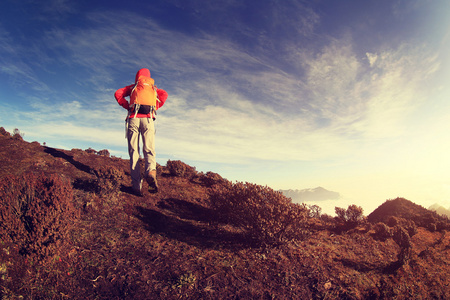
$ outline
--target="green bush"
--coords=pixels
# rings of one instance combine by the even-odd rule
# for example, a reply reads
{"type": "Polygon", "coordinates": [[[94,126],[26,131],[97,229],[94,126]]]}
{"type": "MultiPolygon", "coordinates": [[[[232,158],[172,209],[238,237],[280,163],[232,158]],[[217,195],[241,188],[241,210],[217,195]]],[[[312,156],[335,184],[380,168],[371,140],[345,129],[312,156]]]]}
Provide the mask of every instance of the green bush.
{"type": "Polygon", "coordinates": [[[309,212],[306,206],[292,203],[290,199],[268,187],[264,187],[259,185],[248,183],[237,183],[225,182],[214,187],[211,196],[211,203],[221,220],[242,228],[259,240],[266,243],[281,242],[303,237],[307,217],[309,212]]]}

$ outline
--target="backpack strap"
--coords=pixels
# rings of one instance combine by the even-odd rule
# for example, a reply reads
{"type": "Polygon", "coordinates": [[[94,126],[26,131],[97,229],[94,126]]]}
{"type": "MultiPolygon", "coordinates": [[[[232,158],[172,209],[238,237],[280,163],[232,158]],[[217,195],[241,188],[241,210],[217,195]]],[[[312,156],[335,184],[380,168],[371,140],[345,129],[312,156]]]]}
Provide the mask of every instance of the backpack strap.
{"type": "MultiPolygon", "coordinates": [[[[136,116],[139,110],[140,106],[140,104],[138,103],[136,103],[132,105],[131,110],[132,111],[134,110],[135,113],[133,118],[136,118],[136,116]]],[[[135,83],[134,87],[132,89],[131,93],[132,95],[134,91],[137,87],[139,82],[139,78],[135,83]]],[[[131,111],[129,114],[130,117],[131,113],[131,111]]]]}

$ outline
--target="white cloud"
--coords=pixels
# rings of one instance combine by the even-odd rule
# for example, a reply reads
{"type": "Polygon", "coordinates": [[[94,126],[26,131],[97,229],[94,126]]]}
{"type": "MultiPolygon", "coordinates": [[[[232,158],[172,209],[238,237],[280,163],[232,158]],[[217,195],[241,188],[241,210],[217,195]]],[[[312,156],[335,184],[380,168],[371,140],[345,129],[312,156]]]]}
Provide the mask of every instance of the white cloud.
{"type": "MultiPolygon", "coordinates": [[[[170,63],[184,61],[181,72],[189,74],[198,68],[198,78],[190,81],[188,77],[173,84],[176,88],[158,114],[157,129],[158,152],[196,161],[225,162],[245,162],[253,159],[287,161],[330,159],[341,159],[349,155],[354,159],[363,159],[378,149],[373,143],[405,134],[408,124],[408,111],[413,111],[424,99],[420,94],[420,81],[424,74],[432,74],[436,67],[433,57],[427,57],[410,49],[380,53],[375,69],[363,74],[364,68],[348,44],[334,42],[313,58],[305,57],[310,68],[304,80],[285,73],[273,66],[259,64],[257,59],[242,53],[230,45],[221,52],[218,45],[221,41],[197,40],[182,53],[174,52],[170,63]],[[214,61],[217,70],[230,61],[235,68],[230,72],[249,86],[247,92],[226,84],[233,80],[228,77],[207,77],[207,71],[199,66],[214,61]],[[423,60],[419,65],[410,62],[423,60]],[[242,62],[243,68],[236,68],[242,62]],[[202,50],[198,55],[195,50],[202,50]]],[[[59,135],[89,142],[95,141],[117,146],[123,144],[123,125],[124,113],[112,97],[113,91],[108,91],[112,95],[106,94],[88,106],[75,98],[70,103],[47,107],[39,103],[34,106],[41,116],[51,114],[54,118],[68,122],[58,130],[49,128],[45,129],[46,134],[59,135]],[[103,128],[91,131],[87,128],[103,128]],[[103,106],[95,107],[101,101],[103,106]]],[[[182,41],[188,37],[176,36],[182,41]]],[[[23,117],[34,118],[31,113],[23,117]]]]}
{"type": "Polygon", "coordinates": [[[378,56],[377,54],[369,53],[367,52],[366,54],[367,58],[369,61],[370,66],[373,67],[377,60],[378,56]]]}
{"type": "Polygon", "coordinates": [[[291,55],[299,61],[293,66],[299,74],[285,72],[277,63],[243,50],[240,46],[220,37],[203,34],[191,36],[165,29],[155,22],[128,13],[120,17],[129,20],[126,24],[111,22],[119,17],[117,13],[108,12],[103,14],[92,14],[87,18],[96,25],[81,31],[67,31],[59,29],[46,33],[42,46],[60,50],[69,56],[57,56],[52,59],[73,70],[75,65],[89,71],[71,90],[50,92],[46,97],[54,100],[63,93],[67,103],[56,103],[48,107],[41,97],[28,98],[35,111],[18,116],[23,122],[40,123],[49,115],[54,123],[41,124],[39,130],[62,139],[78,139],[87,143],[94,141],[116,146],[123,143],[124,112],[113,99],[114,90],[132,81],[136,70],[143,65],[148,65],[157,78],[159,87],[169,91],[169,99],[159,113],[157,127],[158,152],[198,161],[225,162],[244,162],[251,159],[287,161],[339,160],[346,156],[354,160],[369,156],[382,146],[373,147],[380,141],[400,137],[405,134],[411,121],[410,117],[426,99],[423,80],[433,75],[439,67],[437,58],[421,47],[403,46],[397,49],[382,50],[375,49],[363,58],[357,56],[349,39],[334,40],[314,53],[310,51],[291,55]],[[366,68],[365,59],[369,59],[370,68],[366,68]],[[85,88],[91,92],[83,93],[85,88]]]}

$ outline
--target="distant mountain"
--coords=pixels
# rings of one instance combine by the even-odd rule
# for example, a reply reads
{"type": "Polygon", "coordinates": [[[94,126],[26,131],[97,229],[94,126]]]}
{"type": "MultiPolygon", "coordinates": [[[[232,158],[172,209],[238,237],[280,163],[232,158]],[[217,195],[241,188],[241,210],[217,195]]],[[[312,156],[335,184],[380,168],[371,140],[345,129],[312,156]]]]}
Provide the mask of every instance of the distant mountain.
{"type": "Polygon", "coordinates": [[[446,215],[444,216],[450,217],[450,207],[447,209],[444,207],[436,203],[429,207],[429,210],[434,211],[438,214],[441,215],[446,215]]]}
{"type": "Polygon", "coordinates": [[[297,190],[299,189],[293,190],[292,189],[286,190],[278,190],[281,192],[287,197],[291,198],[293,202],[310,202],[330,200],[340,199],[340,194],[336,192],[330,191],[322,187],[316,187],[318,188],[307,189],[297,190]]]}

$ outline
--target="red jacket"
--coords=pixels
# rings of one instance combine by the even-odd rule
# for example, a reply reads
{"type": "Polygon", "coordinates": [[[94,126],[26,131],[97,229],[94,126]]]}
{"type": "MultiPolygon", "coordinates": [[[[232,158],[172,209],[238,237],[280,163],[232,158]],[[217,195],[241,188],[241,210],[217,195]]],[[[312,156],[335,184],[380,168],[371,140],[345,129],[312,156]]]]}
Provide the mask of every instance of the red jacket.
{"type": "MultiPolygon", "coordinates": [[[[128,110],[130,109],[128,100],[124,97],[129,97],[135,84],[131,84],[120,89],[115,92],[115,97],[118,103],[124,108],[128,110]]],[[[156,110],[163,106],[168,96],[167,92],[162,89],[157,89],[158,97],[160,101],[157,101],[156,106],[156,110]]],[[[143,68],[138,71],[135,78],[135,82],[136,84],[138,77],[143,76],[150,77],[150,72],[147,68],[143,68]]],[[[146,118],[155,117],[150,113],[148,114],[136,114],[136,118],[146,118]]],[[[134,117],[134,114],[131,115],[134,117]]]]}

